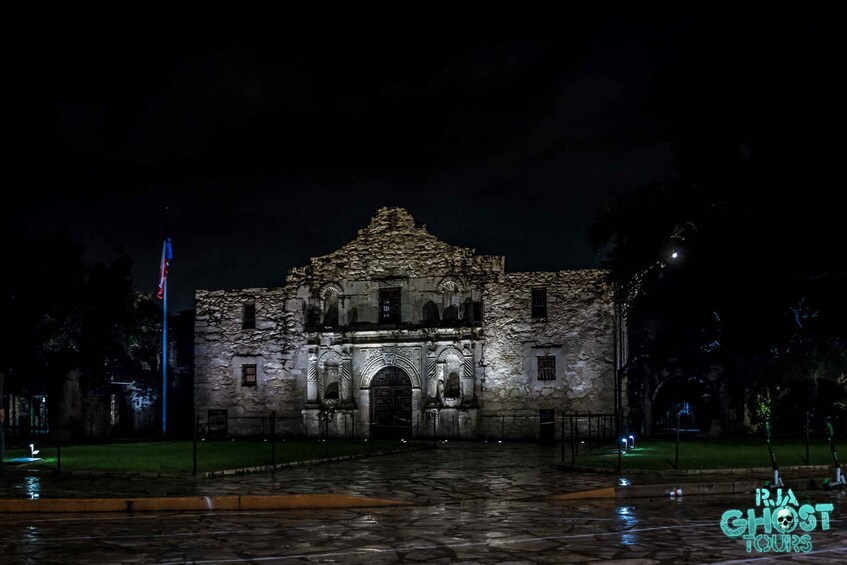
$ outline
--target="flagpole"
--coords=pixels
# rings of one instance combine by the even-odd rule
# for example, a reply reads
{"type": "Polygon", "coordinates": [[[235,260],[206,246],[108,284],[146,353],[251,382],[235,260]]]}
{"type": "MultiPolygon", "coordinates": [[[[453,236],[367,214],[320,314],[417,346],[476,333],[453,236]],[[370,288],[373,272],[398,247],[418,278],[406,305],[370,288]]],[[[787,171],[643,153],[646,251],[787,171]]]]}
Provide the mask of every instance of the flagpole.
{"type": "Polygon", "coordinates": [[[164,278],[161,282],[163,294],[162,298],[163,302],[163,326],[162,349],[162,433],[163,437],[167,435],[167,381],[168,359],[167,351],[168,347],[167,330],[167,281],[167,273],[171,256],[169,234],[169,207],[165,205],[164,216],[164,232],[162,263],[164,278]]]}
{"type": "Polygon", "coordinates": [[[167,278],[165,278],[163,286],[163,329],[162,352],[162,434],[164,437],[167,433],[167,368],[168,364],[167,347],[167,278]]]}

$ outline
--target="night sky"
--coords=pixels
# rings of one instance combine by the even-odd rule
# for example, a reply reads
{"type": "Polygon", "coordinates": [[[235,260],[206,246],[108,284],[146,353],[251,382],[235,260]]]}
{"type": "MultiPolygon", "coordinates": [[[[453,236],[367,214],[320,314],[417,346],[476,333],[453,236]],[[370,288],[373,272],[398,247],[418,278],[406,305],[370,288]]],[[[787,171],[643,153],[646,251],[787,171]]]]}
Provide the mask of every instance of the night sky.
{"type": "Polygon", "coordinates": [[[536,13],[536,26],[468,20],[457,24],[382,13],[393,25],[292,19],[209,25],[189,20],[164,29],[152,23],[128,30],[129,20],[56,21],[37,25],[15,51],[7,79],[14,98],[9,115],[14,133],[7,185],[17,196],[4,207],[7,225],[34,236],[64,227],[85,244],[88,261],[108,260],[116,246],[124,245],[135,262],[134,279],[140,289],[151,291],[156,287],[166,204],[175,254],[169,289],[174,311],[192,307],[194,289],[283,285],[287,269],[343,246],[381,206],[404,206],[438,238],[488,254],[506,255],[508,271],[576,268],[600,265],[584,235],[605,202],[616,193],[675,176],[675,148],[680,139],[728,140],[742,153],[749,139],[800,147],[795,169],[836,154],[826,141],[834,124],[821,122],[838,96],[837,79],[843,71],[823,14],[748,17],[574,18],[553,26],[553,14],[536,13]]]}

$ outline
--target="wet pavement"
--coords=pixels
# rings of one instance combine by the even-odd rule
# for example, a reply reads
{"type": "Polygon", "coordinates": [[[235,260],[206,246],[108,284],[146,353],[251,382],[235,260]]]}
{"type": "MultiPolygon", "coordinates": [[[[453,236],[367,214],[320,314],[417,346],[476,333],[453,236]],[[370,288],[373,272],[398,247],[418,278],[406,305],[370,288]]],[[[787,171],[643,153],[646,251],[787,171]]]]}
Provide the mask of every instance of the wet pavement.
{"type": "MultiPolygon", "coordinates": [[[[829,531],[810,531],[812,546],[809,553],[747,552],[743,541],[726,538],[718,523],[725,509],[754,507],[753,494],[554,502],[553,494],[616,485],[618,476],[559,472],[559,450],[531,444],[461,443],[441,444],[435,449],[221,478],[89,476],[52,477],[11,474],[0,486],[0,496],[85,497],[313,493],[335,493],[403,500],[410,504],[401,507],[224,512],[155,512],[130,514],[0,515],[0,563],[291,563],[559,563],[582,562],[627,563],[727,563],[750,559],[786,562],[847,562],[847,496],[841,492],[797,491],[799,501],[834,504],[829,531]]],[[[709,480],[708,476],[668,479],[659,475],[631,476],[632,484],[691,482],[709,480]]]]}

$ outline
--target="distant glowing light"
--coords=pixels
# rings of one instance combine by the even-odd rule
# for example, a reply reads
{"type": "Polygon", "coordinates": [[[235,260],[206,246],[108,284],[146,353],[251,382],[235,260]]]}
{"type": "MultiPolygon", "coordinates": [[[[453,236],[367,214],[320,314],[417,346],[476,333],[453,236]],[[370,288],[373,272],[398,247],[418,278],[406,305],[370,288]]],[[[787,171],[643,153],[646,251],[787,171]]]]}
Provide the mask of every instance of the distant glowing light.
{"type": "Polygon", "coordinates": [[[673,259],[677,259],[679,257],[679,253],[677,251],[673,251],[671,255],[672,260],[673,259]]]}

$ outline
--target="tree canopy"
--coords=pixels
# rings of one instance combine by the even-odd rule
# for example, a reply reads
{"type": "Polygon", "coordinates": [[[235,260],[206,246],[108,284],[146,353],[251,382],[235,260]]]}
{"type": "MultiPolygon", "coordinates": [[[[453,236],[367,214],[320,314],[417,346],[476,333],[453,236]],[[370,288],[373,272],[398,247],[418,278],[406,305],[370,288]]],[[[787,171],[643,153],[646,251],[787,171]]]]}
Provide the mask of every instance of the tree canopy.
{"type": "Polygon", "coordinates": [[[57,392],[69,370],[79,369],[90,386],[105,381],[110,374],[154,368],[158,362],[158,345],[161,334],[161,309],[152,297],[133,288],[131,280],[132,260],[122,249],[116,250],[114,258],[107,264],[87,265],[83,259],[83,247],[66,233],[56,233],[44,237],[28,238],[18,233],[6,236],[7,252],[15,269],[0,281],[0,299],[4,316],[12,329],[0,344],[0,366],[7,375],[7,389],[27,387],[30,391],[57,392]]]}

